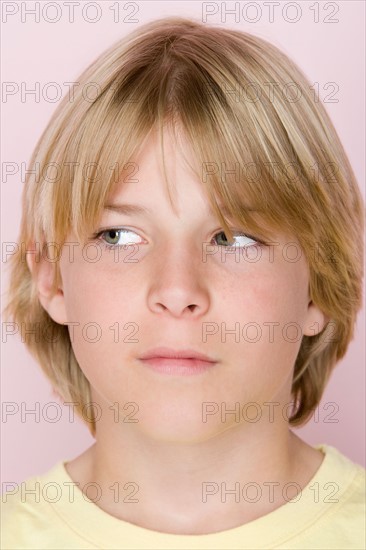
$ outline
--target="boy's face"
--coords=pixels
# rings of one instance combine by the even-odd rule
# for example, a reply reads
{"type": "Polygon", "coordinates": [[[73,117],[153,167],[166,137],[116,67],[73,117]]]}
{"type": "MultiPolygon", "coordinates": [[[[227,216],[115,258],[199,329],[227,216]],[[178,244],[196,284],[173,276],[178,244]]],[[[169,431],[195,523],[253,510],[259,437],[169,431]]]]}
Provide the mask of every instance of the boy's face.
{"type": "MultiPolygon", "coordinates": [[[[151,137],[135,162],[139,168],[131,178],[139,181],[123,183],[108,204],[131,204],[148,209],[149,213],[120,213],[106,210],[95,231],[124,227],[131,231],[118,237],[112,233],[104,233],[104,242],[123,244],[131,241],[137,244],[116,251],[94,246],[75,246],[73,259],[68,248],[64,247],[60,263],[62,287],[57,295],[49,299],[41,294],[41,302],[57,322],[70,324],[70,335],[75,355],[92,388],[92,397],[103,409],[102,422],[139,431],[155,439],[192,442],[207,439],[240,424],[256,430],[268,420],[269,402],[281,403],[273,409],[278,412],[289,401],[293,368],[303,335],[317,334],[324,326],[324,316],[308,298],[309,275],[304,253],[298,261],[293,261],[301,249],[285,243],[296,242],[296,238],[278,234],[273,237],[278,246],[241,249],[240,254],[225,254],[225,244],[220,225],[210,210],[200,184],[183,164],[182,158],[171,137],[165,134],[167,177],[175,182],[174,202],[177,214],[172,209],[162,174],[158,141],[151,137]],[[218,361],[202,372],[185,375],[157,372],[139,358],[157,346],[177,350],[192,349],[218,361]],[[116,423],[116,402],[120,409],[120,424],[116,423]],[[204,243],[217,244],[205,252],[204,243]],[[248,422],[257,416],[258,422],[248,422]],[[99,249],[100,257],[94,262],[99,249]],[[238,412],[224,415],[230,410],[238,412]],[[250,402],[255,405],[244,408],[250,402]]],[[[253,245],[253,240],[243,234],[235,240],[240,246],[253,245]]],[[[275,420],[281,421],[283,415],[275,411],[275,420]]],[[[71,233],[67,240],[75,243],[76,239],[71,233]]]]}

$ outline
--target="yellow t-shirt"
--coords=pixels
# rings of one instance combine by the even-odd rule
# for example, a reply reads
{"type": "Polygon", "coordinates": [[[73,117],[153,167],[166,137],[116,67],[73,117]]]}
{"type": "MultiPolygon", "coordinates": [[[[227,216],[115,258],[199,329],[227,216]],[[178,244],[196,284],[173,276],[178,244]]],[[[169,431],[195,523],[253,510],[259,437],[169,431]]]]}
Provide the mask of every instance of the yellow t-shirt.
{"type": "Polygon", "coordinates": [[[17,493],[12,496],[10,490],[2,495],[1,513],[2,517],[2,549],[74,549],[153,549],[160,550],[191,549],[222,550],[275,548],[296,550],[327,549],[365,549],[365,468],[354,463],[332,446],[322,444],[315,447],[325,454],[322,464],[307,486],[295,498],[269,513],[244,525],[215,533],[199,535],[183,535],[169,534],[147,529],[111,516],[86,497],[69,476],[64,466],[66,461],[61,461],[42,476],[33,477],[24,482],[26,489],[36,489],[35,497],[22,497],[21,484],[17,493]],[[38,490],[34,482],[39,482],[38,490]]]}

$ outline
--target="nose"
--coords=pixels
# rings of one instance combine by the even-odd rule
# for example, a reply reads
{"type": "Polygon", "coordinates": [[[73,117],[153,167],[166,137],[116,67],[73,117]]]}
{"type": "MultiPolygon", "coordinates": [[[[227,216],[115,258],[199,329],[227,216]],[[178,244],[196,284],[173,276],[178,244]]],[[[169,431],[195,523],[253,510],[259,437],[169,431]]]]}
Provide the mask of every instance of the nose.
{"type": "Polygon", "coordinates": [[[183,250],[182,245],[173,247],[167,247],[156,254],[148,295],[148,306],[152,312],[177,318],[198,318],[208,312],[210,301],[209,293],[206,283],[207,279],[203,272],[205,265],[202,261],[200,250],[193,251],[192,246],[183,250]]]}

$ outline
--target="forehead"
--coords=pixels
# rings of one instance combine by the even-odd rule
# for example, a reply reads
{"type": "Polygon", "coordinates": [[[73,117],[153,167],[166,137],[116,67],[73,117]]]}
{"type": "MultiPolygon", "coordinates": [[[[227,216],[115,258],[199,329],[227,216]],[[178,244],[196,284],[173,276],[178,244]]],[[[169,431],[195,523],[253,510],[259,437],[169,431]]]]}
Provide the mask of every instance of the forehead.
{"type": "MultiPolygon", "coordinates": [[[[200,195],[206,206],[207,213],[211,211],[210,204],[210,198],[202,181],[212,169],[214,165],[211,161],[200,161],[194,151],[194,144],[190,143],[183,132],[177,132],[169,126],[164,128],[161,139],[156,130],[152,131],[136,152],[124,166],[117,184],[109,195],[105,205],[107,210],[123,213],[133,213],[140,214],[149,211],[148,205],[166,186],[165,190],[173,208],[177,208],[179,201],[179,196],[192,192],[193,186],[200,195]],[[123,204],[132,202],[128,197],[143,204],[139,205],[121,206],[123,204]]],[[[224,217],[233,218],[231,209],[227,207],[221,197],[217,197],[217,203],[224,217]]],[[[242,209],[248,212],[263,212],[262,208],[251,206],[248,201],[242,204],[242,209]]],[[[196,204],[191,204],[193,209],[196,204]]]]}

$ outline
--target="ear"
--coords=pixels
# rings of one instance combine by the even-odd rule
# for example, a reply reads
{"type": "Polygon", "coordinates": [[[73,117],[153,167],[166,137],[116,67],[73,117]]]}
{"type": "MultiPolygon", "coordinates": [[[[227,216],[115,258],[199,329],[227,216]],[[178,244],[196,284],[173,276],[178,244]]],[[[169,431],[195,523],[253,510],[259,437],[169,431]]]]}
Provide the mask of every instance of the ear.
{"type": "Polygon", "coordinates": [[[317,305],[312,302],[314,301],[309,301],[306,318],[303,329],[303,334],[307,336],[314,336],[320,333],[326,325],[331,319],[325,315],[317,305]]]}
{"type": "Polygon", "coordinates": [[[67,318],[62,282],[56,293],[52,293],[52,287],[54,278],[56,274],[56,262],[47,258],[47,255],[40,253],[36,254],[36,247],[34,241],[27,246],[26,261],[33,278],[35,278],[38,291],[38,296],[42,306],[56,323],[63,324],[67,324],[67,318]]]}

